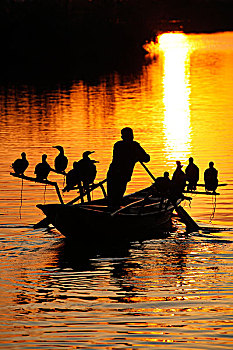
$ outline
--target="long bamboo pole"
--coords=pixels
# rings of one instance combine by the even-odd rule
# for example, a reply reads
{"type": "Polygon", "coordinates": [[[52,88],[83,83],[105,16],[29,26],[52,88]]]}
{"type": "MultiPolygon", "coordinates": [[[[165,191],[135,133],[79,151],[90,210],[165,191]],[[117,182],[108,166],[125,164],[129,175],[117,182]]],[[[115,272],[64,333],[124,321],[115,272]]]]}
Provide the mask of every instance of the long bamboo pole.
{"type": "Polygon", "coordinates": [[[36,178],[27,176],[22,174],[22,175],[17,174],[13,173],[10,173],[10,175],[11,175],[18,178],[25,179],[25,180],[37,183],[45,184],[46,185],[50,185],[54,187],[57,193],[59,200],[61,204],[64,204],[64,202],[61,195],[59,188],[57,184],[57,182],[53,182],[48,180],[39,180],[36,178]]]}
{"type": "MultiPolygon", "coordinates": [[[[169,198],[177,213],[183,221],[185,223],[186,227],[189,231],[190,232],[199,231],[200,229],[198,225],[191,217],[182,207],[178,206],[177,205],[175,200],[171,200],[171,198],[169,198]]],[[[155,182],[156,178],[154,176],[143,162],[140,162],[141,164],[149,175],[155,182]]]]}

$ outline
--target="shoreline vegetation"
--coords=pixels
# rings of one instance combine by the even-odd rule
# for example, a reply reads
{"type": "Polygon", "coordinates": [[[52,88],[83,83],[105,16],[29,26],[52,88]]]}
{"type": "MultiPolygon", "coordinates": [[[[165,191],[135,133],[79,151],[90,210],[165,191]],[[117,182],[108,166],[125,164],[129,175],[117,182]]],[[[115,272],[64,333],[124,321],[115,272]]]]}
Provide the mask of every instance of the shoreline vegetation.
{"type": "Polygon", "coordinates": [[[0,6],[1,65],[3,70],[10,67],[13,71],[23,67],[38,69],[48,67],[63,69],[67,65],[71,67],[79,65],[97,64],[117,64],[121,60],[126,60],[129,56],[131,62],[144,54],[142,45],[149,41],[155,40],[157,34],[165,31],[202,32],[231,31],[233,27],[232,17],[233,13],[232,7],[233,0],[179,0],[175,2],[171,0],[2,0],[0,6]]]}

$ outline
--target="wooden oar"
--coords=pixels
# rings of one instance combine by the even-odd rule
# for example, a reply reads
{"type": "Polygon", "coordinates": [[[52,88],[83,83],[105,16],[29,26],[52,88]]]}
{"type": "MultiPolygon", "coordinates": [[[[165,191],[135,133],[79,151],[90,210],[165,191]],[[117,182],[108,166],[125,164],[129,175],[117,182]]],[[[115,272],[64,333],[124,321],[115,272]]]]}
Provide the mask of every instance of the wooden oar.
{"type": "MultiPolygon", "coordinates": [[[[190,216],[185,210],[183,207],[177,206],[176,202],[170,198],[168,198],[171,202],[178,215],[179,215],[181,219],[185,224],[189,232],[195,232],[200,230],[199,226],[197,224],[190,216]]],[[[154,176],[143,162],[140,162],[146,171],[155,182],[156,178],[154,176]]]]}
{"type": "Polygon", "coordinates": [[[189,232],[197,232],[201,229],[200,228],[198,225],[186,211],[183,207],[179,206],[172,202],[177,213],[183,222],[186,226],[186,230],[189,232]]]}
{"type": "Polygon", "coordinates": [[[144,168],[146,171],[155,182],[156,180],[156,179],[153,174],[152,174],[148,168],[144,163],[140,161],[140,163],[144,168]]]}

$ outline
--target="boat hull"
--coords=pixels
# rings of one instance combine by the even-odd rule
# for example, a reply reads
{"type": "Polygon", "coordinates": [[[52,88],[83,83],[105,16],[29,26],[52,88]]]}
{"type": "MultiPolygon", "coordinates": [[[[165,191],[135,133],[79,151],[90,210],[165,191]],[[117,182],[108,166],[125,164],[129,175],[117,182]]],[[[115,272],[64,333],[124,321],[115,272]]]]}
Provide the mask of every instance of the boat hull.
{"type": "Polygon", "coordinates": [[[174,208],[172,208],[145,213],[119,213],[113,216],[108,212],[88,209],[78,205],[68,206],[60,204],[50,204],[46,205],[37,205],[44,213],[50,222],[60,233],[66,237],[83,241],[90,240],[101,239],[106,240],[119,239],[134,239],[132,240],[145,239],[154,234],[155,238],[163,230],[170,229],[172,225],[171,220],[172,213],[174,208]]]}

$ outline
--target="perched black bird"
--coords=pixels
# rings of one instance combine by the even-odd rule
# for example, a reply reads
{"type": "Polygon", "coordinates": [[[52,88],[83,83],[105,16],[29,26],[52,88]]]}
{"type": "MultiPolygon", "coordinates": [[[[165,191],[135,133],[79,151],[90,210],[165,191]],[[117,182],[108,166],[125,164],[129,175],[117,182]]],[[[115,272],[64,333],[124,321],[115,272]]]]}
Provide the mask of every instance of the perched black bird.
{"type": "Polygon", "coordinates": [[[25,171],[27,168],[29,164],[28,160],[26,158],[26,153],[24,152],[22,152],[21,155],[22,158],[17,159],[12,163],[12,167],[17,175],[22,175],[25,171]]]}
{"type": "Polygon", "coordinates": [[[172,181],[171,185],[172,187],[172,191],[173,195],[177,196],[181,196],[184,190],[186,183],[186,175],[183,171],[182,168],[183,166],[180,161],[176,161],[177,167],[174,172],[172,177],[172,181]]]}
{"type": "Polygon", "coordinates": [[[94,153],[94,151],[85,151],[83,154],[83,158],[77,162],[77,170],[79,173],[79,177],[82,182],[83,182],[84,188],[86,184],[87,185],[91,184],[94,182],[97,172],[96,168],[95,163],[98,163],[98,161],[92,160],[89,157],[90,154],[94,153]]]}
{"type": "Polygon", "coordinates": [[[75,161],[73,164],[73,169],[70,170],[66,175],[66,185],[63,190],[63,192],[68,192],[72,189],[77,185],[80,184],[80,181],[78,169],[78,162],[75,161]]]}
{"type": "Polygon", "coordinates": [[[189,158],[189,163],[185,170],[186,178],[186,179],[188,182],[187,189],[193,191],[191,190],[196,190],[197,183],[199,179],[199,169],[196,164],[194,164],[193,156],[189,158]]]}
{"type": "Polygon", "coordinates": [[[39,180],[46,180],[48,176],[51,169],[50,165],[48,164],[46,158],[47,160],[47,156],[48,155],[44,154],[42,156],[42,162],[37,164],[35,168],[35,172],[34,173],[36,174],[36,178],[39,180]]]}
{"type": "Polygon", "coordinates": [[[94,153],[94,151],[85,151],[83,154],[83,158],[77,162],[75,166],[78,176],[78,187],[80,192],[81,200],[82,204],[83,202],[83,188],[86,192],[88,201],[89,203],[91,201],[90,190],[89,185],[93,183],[95,179],[97,171],[96,168],[95,163],[98,163],[98,161],[92,160],[89,157],[90,154],[94,153]]]}
{"type": "Polygon", "coordinates": [[[52,147],[58,149],[60,153],[58,155],[55,159],[54,163],[55,169],[56,171],[61,173],[64,172],[67,167],[68,163],[68,159],[64,154],[64,150],[62,146],[54,146],[52,147]]]}
{"type": "Polygon", "coordinates": [[[214,169],[214,162],[210,161],[212,162],[209,162],[209,168],[204,171],[204,177],[205,187],[206,191],[211,191],[215,192],[218,186],[218,171],[215,167],[214,169]]]}

